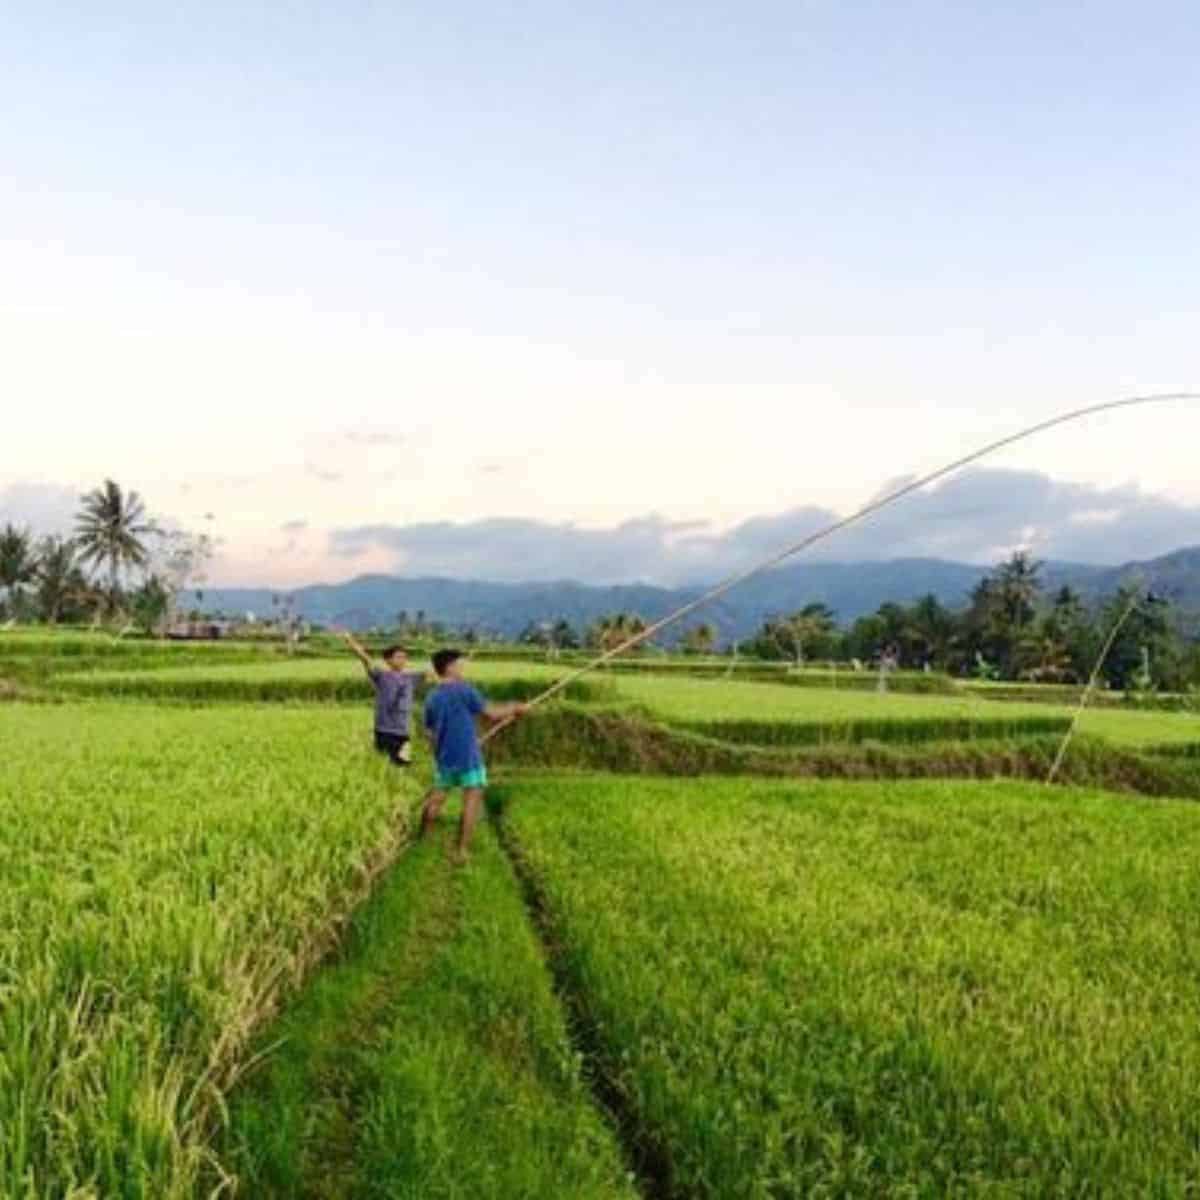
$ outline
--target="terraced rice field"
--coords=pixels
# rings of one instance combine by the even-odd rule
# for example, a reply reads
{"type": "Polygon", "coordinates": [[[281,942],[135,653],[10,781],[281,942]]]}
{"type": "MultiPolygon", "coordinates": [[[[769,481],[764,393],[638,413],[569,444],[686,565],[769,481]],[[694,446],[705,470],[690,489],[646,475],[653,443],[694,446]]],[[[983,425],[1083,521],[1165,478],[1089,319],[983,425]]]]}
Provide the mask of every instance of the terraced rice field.
{"type": "MultiPolygon", "coordinates": [[[[689,723],[744,719],[765,722],[823,722],[833,726],[867,722],[922,720],[956,722],[1016,721],[1023,718],[1061,719],[1072,714],[1070,707],[1014,702],[991,702],[972,697],[820,690],[762,683],[693,679],[619,678],[620,695],[670,720],[689,723]]],[[[1086,709],[1080,723],[1080,731],[1101,736],[1117,744],[1133,746],[1200,741],[1200,714],[1086,709]]]]}
{"type": "MultiPolygon", "coordinates": [[[[142,669],[67,671],[53,676],[53,686],[69,695],[110,698],[120,697],[187,702],[252,702],[277,701],[335,703],[367,703],[372,691],[360,664],[348,655],[333,659],[276,659],[245,663],[188,665],[142,669]]],[[[509,691],[518,683],[522,692],[532,694],[559,674],[541,664],[514,664],[484,661],[473,665],[473,675],[482,685],[509,691]]],[[[573,693],[580,698],[616,696],[610,685],[591,680],[574,687],[573,693]]],[[[412,670],[422,670],[422,664],[414,661],[412,670]]]]}
{"type": "MultiPolygon", "coordinates": [[[[614,745],[604,768],[558,775],[539,765],[536,717],[518,771],[497,767],[503,824],[479,830],[471,866],[455,871],[445,852],[452,816],[429,844],[406,842],[428,763],[402,774],[371,754],[369,691],[353,659],[280,660],[274,651],[235,662],[168,650],[120,656],[118,671],[66,652],[35,672],[50,703],[0,702],[0,1200],[179,1200],[208,1197],[631,1197],[1190,1195],[1200,1190],[1200,1019],[1194,946],[1200,944],[1200,809],[1192,803],[1007,782],[801,782],[736,775],[678,778],[613,774],[624,753],[614,745]]],[[[599,729],[672,739],[671,754],[702,745],[734,771],[828,738],[814,753],[876,761],[853,738],[896,744],[898,755],[942,754],[979,736],[1017,748],[1066,716],[1064,707],[624,673],[616,673],[543,724],[546,738],[599,729]]],[[[1200,744],[1194,715],[1107,710],[1086,716],[1095,747],[1200,744]]],[[[529,695],[561,672],[545,663],[478,662],[472,672],[485,691],[529,695]]]]}
{"type": "MultiPolygon", "coordinates": [[[[745,721],[807,727],[809,734],[789,739],[810,742],[875,738],[899,741],[960,738],[974,736],[1005,737],[1025,731],[1046,732],[1059,728],[1072,710],[1060,705],[986,701],[974,696],[919,695],[791,687],[783,684],[628,673],[599,673],[572,687],[567,697],[637,706],[664,720],[736,740],[748,740],[731,727],[745,721]]],[[[232,701],[365,702],[370,691],[358,664],[349,658],[278,661],[275,655],[267,661],[130,670],[66,671],[54,677],[55,687],[70,694],[100,697],[122,696],[190,702],[232,701]]],[[[1200,742],[1200,714],[1138,711],[1108,708],[1085,711],[1079,730],[1130,747],[1200,742]]],[[[501,698],[532,695],[562,675],[564,669],[549,664],[484,660],[471,665],[472,677],[501,698]]]]}

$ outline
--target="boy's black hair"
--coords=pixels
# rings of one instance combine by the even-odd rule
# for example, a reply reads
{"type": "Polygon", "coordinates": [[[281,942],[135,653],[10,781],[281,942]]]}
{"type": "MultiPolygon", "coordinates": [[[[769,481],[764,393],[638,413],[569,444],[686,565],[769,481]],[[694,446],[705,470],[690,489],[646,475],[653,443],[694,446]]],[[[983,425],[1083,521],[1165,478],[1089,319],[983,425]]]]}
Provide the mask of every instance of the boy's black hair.
{"type": "Polygon", "coordinates": [[[435,673],[439,677],[443,677],[448,667],[453,663],[463,658],[463,652],[456,649],[445,648],[435,652],[432,657],[432,663],[435,673]]]}
{"type": "Polygon", "coordinates": [[[396,653],[403,653],[407,654],[407,650],[403,645],[397,644],[393,644],[385,647],[381,652],[381,656],[385,661],[390,659],[396,653]]]}

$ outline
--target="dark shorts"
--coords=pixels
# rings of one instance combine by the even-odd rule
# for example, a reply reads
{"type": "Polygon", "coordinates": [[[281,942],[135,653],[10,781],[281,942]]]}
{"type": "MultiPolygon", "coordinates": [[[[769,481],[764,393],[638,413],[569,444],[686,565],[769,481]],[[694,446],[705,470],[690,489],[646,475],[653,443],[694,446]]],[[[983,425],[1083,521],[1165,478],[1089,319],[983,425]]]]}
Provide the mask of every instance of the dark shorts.
{"type": "Polygon", "coordinates": [[[374,742],[376,750],[387,755],[390,761],[395,765],[403,767],[409,765],[407,749],[410,740],[409,736],[380,730],[376,730],[374,734],[374,742]]]}

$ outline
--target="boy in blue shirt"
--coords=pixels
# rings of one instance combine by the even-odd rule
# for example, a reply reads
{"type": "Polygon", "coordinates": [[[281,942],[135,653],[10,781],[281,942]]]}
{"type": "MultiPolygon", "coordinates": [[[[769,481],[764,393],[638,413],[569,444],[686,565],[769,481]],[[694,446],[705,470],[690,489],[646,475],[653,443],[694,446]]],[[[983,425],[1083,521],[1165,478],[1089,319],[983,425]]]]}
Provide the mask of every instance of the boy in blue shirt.
{"type": "Polygon", "coordinates": [[[436,765],[435,785],[427,796],[422,810],[422,834],[430,833],[445,803],[449,789],[463,789],[463,808],[455,857],[457,864],[466,863],[469,843],[481,808],[487,776],[476,727],[476,718],[480,716],[493,722],[523,715],[530,706],[521,703],[489,704],[476,688],[465,681],[465,657],[460,651],[442,648],[432,656],[433,667],[439,682],[426,699],[424,710],[424,726],[433,746],[436,765]]]}

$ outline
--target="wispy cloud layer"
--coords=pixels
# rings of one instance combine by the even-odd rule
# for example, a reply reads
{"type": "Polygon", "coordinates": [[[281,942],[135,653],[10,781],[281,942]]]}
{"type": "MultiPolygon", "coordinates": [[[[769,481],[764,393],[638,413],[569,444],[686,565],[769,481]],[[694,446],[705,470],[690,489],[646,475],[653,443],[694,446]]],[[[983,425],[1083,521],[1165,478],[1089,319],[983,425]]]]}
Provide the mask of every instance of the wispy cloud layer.
{"type": "MultiPolygon", "coordinates": [[[[311,516],[289,519],[265,531],[244,525],[235,514],[220,520],[221,550],[213,574],[225,583],[299,584],[377,571],[506,581],[575,579],[588,584],[641,581],[670,585],[706,582],[751,565],[835,521],[839,514],[815,505],[757,517],[723,530],[703,522],[680,522],[653,513],[603,529],[520,517],[493,517],[467,522],[376,523],[329,529],[317,508],[311,516]]],[[[1200,544],[1200,508],[1151,494],[1136,485],[1101,487],[1059,481],[1033,471],[977,470],[910,497],[856,527],[840,532],[808,553],[811,558],[846,561],[922,556],[989,564],[1019,546],[1054,560],[1107,564],[1149,558],[1183,546],[1200,544]]],[[[30,526],[38,534],[70,531],[79,498],[78,489],[44,482],[17,482],[0,488],[0,521],[30,526]]]]}
{"type": "MultiPolygon", "coordinates": [[[[815,559],[842,560],[932,557],[985,563],[1020,547],[1059,561],[1113,563],[1149,557],[1200,541],[1200,509],[1151,495],[1134,485],[1105,488],[1056,481],[1035,471],[977,470],[910,497],[858,526],[836,535],[810,553],[815,559]]],[[[401,525],[374,524],[333,530],[329,539],[330,553],[348,567],[364,554],[389,553],[395,570],[408,574],[512,580],[576,579],[587,582],[646,581],[667,584],[698,582],[740,569],[832,523],[839,515],[821,507],[806,507],[752,519],[723,532],[703,524],[672,522],[654,514],[601,530],[523,519],[495,518],[466,523],[430,522],[401,525]]]]}

